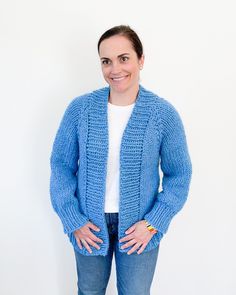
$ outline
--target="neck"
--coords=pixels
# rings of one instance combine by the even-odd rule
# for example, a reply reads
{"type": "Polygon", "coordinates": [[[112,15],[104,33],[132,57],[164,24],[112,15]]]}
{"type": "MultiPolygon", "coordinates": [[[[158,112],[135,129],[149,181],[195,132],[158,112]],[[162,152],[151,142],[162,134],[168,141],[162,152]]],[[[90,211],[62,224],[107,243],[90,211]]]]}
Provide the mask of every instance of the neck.
{"type": "Polygon", "coordinates": [[[125,92],[119,93],[121,92],[116,92],[111,88],[110,87],[109,102],[115,105],[126,106],[124,105],[129,105],[135,102],[136,100],[139,89],[139,84],[136,85],[130,89],[129,89],[125,92]]]}

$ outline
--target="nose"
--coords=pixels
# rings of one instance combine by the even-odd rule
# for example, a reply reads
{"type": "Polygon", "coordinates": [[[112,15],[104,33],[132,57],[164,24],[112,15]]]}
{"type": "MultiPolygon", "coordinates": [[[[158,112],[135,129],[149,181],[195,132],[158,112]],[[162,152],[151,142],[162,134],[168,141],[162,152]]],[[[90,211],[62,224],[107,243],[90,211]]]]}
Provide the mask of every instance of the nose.
{"type": "Polygon", "coordinates": [[[111,74],[115,74],[113,75],[120,73],[121,71],[121,67],[119,63],[117,62],[113,62],[112,65],[111,70],[111,74]]]}

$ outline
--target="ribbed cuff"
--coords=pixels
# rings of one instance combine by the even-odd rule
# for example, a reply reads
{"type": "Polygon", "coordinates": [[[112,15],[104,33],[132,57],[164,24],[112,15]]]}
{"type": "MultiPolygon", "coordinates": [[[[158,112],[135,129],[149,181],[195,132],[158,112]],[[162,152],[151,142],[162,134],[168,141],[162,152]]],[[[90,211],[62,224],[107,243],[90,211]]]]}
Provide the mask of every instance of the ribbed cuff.
{"type": "Polygon", "coordinates": [[[171,220],[176,213],[163,203],[161,202],[157,202],[154,206],[151,211],[147,213],[144,217],[153,227],[164,234],[167,232],[171,220]]]}
{"type": "Polygon", "coordinates": [[[85,225],[89,220],[87,217],[79,212],[78,213],[78,209],[77,209],[72,206],[68,207],[65,210],[58,212],[58,214],[62,222],[64,229],[64,233],[67,234],[68,234],[85,225]]]}

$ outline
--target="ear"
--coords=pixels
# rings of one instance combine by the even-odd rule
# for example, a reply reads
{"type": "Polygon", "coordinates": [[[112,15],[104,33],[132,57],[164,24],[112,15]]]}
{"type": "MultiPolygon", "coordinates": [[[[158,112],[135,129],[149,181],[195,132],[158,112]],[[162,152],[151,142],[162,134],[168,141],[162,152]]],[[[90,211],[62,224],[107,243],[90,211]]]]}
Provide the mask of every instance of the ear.
{"type": "Polygon", "coordinates": [[[139,60],[140,69],[142,69],[144,64],[144,61],[145,57],[143,53],[141,57],[139,60]]]}

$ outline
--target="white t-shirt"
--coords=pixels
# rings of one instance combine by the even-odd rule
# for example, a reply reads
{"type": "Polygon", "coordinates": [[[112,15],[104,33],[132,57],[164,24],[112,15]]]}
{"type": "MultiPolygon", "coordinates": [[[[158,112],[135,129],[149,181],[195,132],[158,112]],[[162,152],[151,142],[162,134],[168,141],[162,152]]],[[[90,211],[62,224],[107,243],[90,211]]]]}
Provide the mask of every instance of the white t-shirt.
{"type": "Polygon", "coordinates": [[[112,213],[119,212],[119,192],[120,158],[120,148],[122,136],[131,114],[135,103],[125,106],[120,106],[112,104],[108,101],[108,120],[109,142],[108,160],[107,167],[106,189],[105,198],[105,205],[104,209],[106,213],[112,213]]]}

